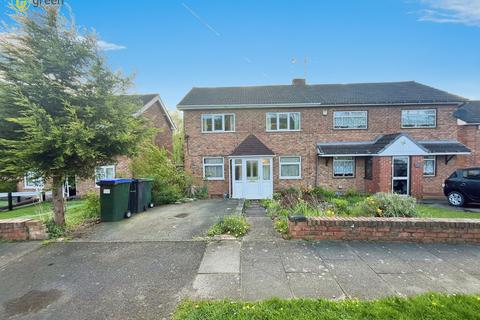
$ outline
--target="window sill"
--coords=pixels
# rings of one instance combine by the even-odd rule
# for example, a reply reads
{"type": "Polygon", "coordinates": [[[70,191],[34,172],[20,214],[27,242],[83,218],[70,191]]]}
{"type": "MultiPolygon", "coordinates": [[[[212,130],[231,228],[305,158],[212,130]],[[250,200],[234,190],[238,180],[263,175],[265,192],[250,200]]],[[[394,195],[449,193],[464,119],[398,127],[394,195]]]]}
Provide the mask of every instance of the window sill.
{"type": "Polygon", "coordinates": [[[223,181],[226,179],[222,178],[204,178],[204,180],[209,181],[223,181]]]}
{"type": "Polygon", "coordinates": [[[270,133],[284,133],[295,132],[299,132],[304,131],[300,129],[298,130],[265,130],[265,132],[270,133]]]}
{"type": "Polygon", "coordinates": [[[353,176],[333,176],[333,179],[354,179],[357,177],[353,176]]]}
{"type": "Polygon", "coordinates": [[[280,180],[302,180],[302,177],[279,177],[280,180]]]}
{"type": "Polygon", "coordinates": [[[334,126],[333,130],[368,130],[368,128],[335,128],[334,126]]]}

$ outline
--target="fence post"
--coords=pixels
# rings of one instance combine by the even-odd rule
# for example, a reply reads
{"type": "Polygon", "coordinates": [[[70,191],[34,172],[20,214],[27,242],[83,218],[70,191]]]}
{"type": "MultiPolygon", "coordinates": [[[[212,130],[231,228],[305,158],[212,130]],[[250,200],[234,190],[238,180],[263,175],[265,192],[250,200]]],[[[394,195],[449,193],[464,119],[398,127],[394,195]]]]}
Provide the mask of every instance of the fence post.
{"type": "Polygon", "coordinates": [[[12,192],[8,192],[8,210],[11,211],[13,210],[13,199],[12,192]]]}

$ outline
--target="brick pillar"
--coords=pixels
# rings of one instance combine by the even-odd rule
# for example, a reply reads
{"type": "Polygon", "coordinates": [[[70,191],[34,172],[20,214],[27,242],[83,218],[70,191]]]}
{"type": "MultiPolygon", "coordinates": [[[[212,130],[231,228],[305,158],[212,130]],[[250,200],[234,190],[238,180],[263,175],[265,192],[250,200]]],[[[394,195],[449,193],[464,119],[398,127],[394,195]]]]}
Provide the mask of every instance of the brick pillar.
{"type": "Polygon", "coordinates": [[[412,196],[418,199],[422,199],[423,195],[423,156],[412,156],[410,160],[410,192],[412,196]]]}
{"type": "Polygon", "coordinates": [[[392,176],[392,157],[375,157],[377,170],[374,171],[377,175],[378,184],[378,188],[377,192],[391,192],[392,188],[391,186],[392,176]]]}

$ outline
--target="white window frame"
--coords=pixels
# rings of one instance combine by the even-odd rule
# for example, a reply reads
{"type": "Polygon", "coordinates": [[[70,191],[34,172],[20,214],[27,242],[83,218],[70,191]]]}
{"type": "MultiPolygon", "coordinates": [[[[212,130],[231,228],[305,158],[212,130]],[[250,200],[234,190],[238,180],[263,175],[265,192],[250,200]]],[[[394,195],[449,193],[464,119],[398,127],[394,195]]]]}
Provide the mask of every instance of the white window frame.
{"type": "Polygon", "coordinates": [[[96,174],[98,169],[101,169],[105,171],[110,168],[113,169],[113,178],[106,178],[109,179],[114,179],[116,176],[116,166],[114,165],[106,165],[104,166],[100,166],[96,167],[94,173],[94,177],[95,185],[97,185],[97,181],[98,182],[101,180],[97,180],[97,174],[96,174]]]}
{"type": "Polygon", "coordinates": [[[401,128],[408,129],[423,129],[421,128],[428,129],[432,129],[437,127],[437,109],[403,109],[405,110],[401,110],[401,128]],[[435,119],[435,121],[433,125],[424,126],[416,124],[413,126],[406,126],[403,121],[404,117],[404,113],[417,113],[426,111],[434,111],[435,119]]]}
{"type": "Polygon", "coordinates": [[[207,157],[203,157],[202,160],[203,175],[203,179],[211,181],[220,181],[225,179],[224,175],[225,177],[224,157],[218,156],[209,156],[207,157]],[[222,177],[206,177],[205,172],[205,167],[208,166],[221,166],[222,168],[222,177]],[[222,163],[214,164],[205,164],[205,159],[222,159],[222,163]]]}
{"type": "Polygon", "coordinates": [[[221,114],[202,114],[201,117],[201,132],[204,133],[220,133],[231,132],[235,132],[236,126],[236,117],[234,113],[223,113],[221,114]],[[232,130],[225,131],[225,116],[233,116],[233,125],[232,130]],[[204,118],[207,117],[211,117],[212,125],[212,131],[206,131],[204,127],[203,128],[204,122],[204,118]],[[222,129],[220,130],[215,130],[215,125],[214,120],[215,116],[221,116],[222,118],[222,129]]]}
{"type": "Polygon", "coordinates": [[[35,174],[31,172],[27,172],[24,177],[24,189],[33,189],[37,190],[38,189],[42,190],[44,186],[44,182],[43,178],[32,179],[30,176],[32,176],[35,174]],[[35,184],[28,184],[29,179],[30,180],[32,181],[35,180],[41,183],[35,184]]]}
{"type": "Polygon", "coordinates": [[[356,174],[356,157],[344,156],[339,156],[337,157],[333,157],[332,166],[332,173],[334,178],[355,178],[356,174]],[[349,162],[353,162],[353,167],[352,165],[353,170],[352,175],[338,174],[335,173],[335,162],[339,162],[338,161],[344,162],[348,161],[349,162]]]}
{"type": "Polygon", "coordinates": [[[423,170],[423,176],[428,177],[434,177],[436,176],[436,172],[437,168],[436,167],[437,165],[436,156],[424,156],[423,161],[424,161],[423,170]],[[433,161],[433,174],[426,174],[425,171],[425,162],[427,161],[433,161]]]}
{"type": "Polygon", "coordinates": [[[295,180],[302,179],[302,157],[297,155],[288,155],[279,157],[279,179],[284,180],[295,180]],[[282,173],[282,165],[298,165],[299,167],[299,175],[297,176],[283,176],[282,173]],[[290,157],[294,157],[299,158],[299,162],[281,162],[282,158],[288,158],[290,157]]]}
{"type": "Polygon", "coordinates": [[[368,128],[368,111],[361,110],[363,111],[334,111],[333,114],[333,128],[336,130],[367,130],[368,128]],[[341,127],[337,127],[336,124],[336,118],[359,118],[358,114],[362,114],[365,118],[365,127],[346,127],[348,128],[341,127]],[[348,113],[348,115],[341,115],[343,116],[338,115],[336,115],[340,113],[348,113]]]}
{"type": "Polygon", "coordinates": [[[267,112],[265,118],[265,126],[266,132],[280,132],[297,131],[301,131],[301,112],[267,112]],[[298,129],[290,129],[290,115],[293,114],[298,114],[299,122],[299,124],[298,129]],[[280,115],[283,114],[287,115],[287,129],[279,129],[280,125],[280,115]],[[277,129],[268,129],[269,123],[269,116],[271,115],[275,115],[276,119],[277,129]]]}

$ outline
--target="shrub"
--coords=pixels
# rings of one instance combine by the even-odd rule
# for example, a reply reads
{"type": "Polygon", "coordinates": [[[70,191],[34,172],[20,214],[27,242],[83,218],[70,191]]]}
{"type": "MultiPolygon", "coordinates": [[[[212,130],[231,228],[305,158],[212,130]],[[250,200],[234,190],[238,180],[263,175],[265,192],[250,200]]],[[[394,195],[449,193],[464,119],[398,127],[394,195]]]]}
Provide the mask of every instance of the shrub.
{"type": "Polygon", "coordinates": [[[17,187],[17,182],[15,181],[0,181],[0,192],[15,192],[17,187]]]}
{"type": "Polygon", "coordinates": [[[176,202],[184,196],[188,189],[191,181],[190,177],[184,172],[176,167],[166,150],[162,149],[151,143],[141,145],[139,153],[132,161],[131,166],[131,170],[134,177],[149,177],[154,179],[152,190],[152,199],[155,205],[167,204],[176,202]]]}
{"type": "Polygon", "coordinates": [[[393,217],[413,217],[417,216],[416,207],[416,199],[412,197],[408,196],[401,195],[393,193],[378,193],[373,196],[378,202],[380,210],[376,216],[393,217]]]}
{"type": "Polygon", "coordinates": [[[337,195],[335,193],[333,190],[329,190],[321,187],[315,187],[311,192],[311,194],[315,196],[319,199],[326,200],[333,198],[337,195]]]}
{"type": "Polygon", "coordinates": [[[44,221],[44,223],[48,232],[49,236],[49,239],[54,239],[62,237],[65,235],[66,230],[64,226],[57,225],[52,218],[47,219],[49,220],[44,221]]]}
{"type": "Polygon", "coordinates": [[[275,221],[275,223],[274,227],[277,231],[283,235],[287,235],[288,233],[288,221],[284,219],[279,219],[275,221]]]}
{"type": "Polygon", "coordinates": [[[341,198],[332,198],[330,201],[334,206],[336,210],[340,213],[348,214],[348,209],[350,204],[348,200],[341,198]]]}
{"type": "Polygon", "coordinates": [[[91,191],[86,194],[85,199],[86,200],[84,210],[84,217],[87,219],[95,219],[99,217],[100,215],[100,198],[97,192],[91,191]]]}
{"type": "Polygon", "coordinates": [[[229,215],[223,217],[215,224],[208,230],[207,235],[212,236],[226,234],[232,235],[238,238],[244,235],[248,232],[250,226],[247,222],[246,218],[244,216],[236,215],[229,215]]]}

